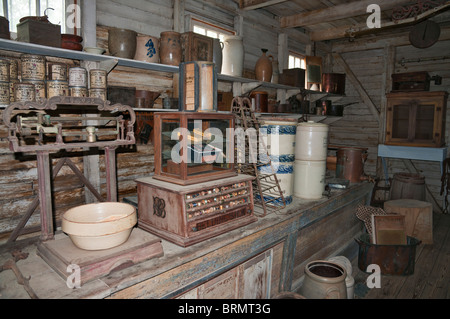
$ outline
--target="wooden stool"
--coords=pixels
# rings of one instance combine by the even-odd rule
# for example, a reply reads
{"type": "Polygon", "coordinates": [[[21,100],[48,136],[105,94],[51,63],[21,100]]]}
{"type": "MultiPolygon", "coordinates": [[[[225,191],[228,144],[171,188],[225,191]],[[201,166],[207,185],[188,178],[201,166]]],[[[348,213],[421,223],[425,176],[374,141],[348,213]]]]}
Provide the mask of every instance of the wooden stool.
{"type": "Polygon", "coordinates": [[[412,199],[398,199],[384,202],[384,209],[386,213],[396,213],[405,216],[405,226],[407,235],[421,240],[425,244],[433,244],[432,217],[433,208],[431,203],[412,199]]]}

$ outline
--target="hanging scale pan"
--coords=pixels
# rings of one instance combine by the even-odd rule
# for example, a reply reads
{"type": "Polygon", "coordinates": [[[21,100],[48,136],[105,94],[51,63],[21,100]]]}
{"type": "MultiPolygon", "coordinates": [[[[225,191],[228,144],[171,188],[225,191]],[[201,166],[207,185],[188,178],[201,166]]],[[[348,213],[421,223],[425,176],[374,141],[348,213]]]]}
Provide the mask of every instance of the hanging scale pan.
{"type": "Polygon", "coordinates": [[[415,25],[411,30],[409,36],[410,43],[417,48],[427,48],[431,46],[437,42],[439,38],[440,34],[440,27],[437,23],[427,20],[422,22],[415,25]]]}

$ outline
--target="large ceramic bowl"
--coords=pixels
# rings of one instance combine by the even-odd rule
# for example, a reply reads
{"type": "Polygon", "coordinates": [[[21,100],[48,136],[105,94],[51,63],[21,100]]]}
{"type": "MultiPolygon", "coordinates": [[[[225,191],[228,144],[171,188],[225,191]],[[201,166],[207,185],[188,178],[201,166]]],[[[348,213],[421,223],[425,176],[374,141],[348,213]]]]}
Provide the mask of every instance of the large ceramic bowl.
{"type": "Polygon", "coordinates": [[[135,208],[131,205],[125,203],[113,202],[103,202],[101,203],[88,204],[75,207],[64,213],[62,217],[62,229],[70,238],[77,247],[87,250],[99,250],[108,249],[119,245],[125,242],[131,233],[133,227],[137,221],[137,216],[135,208]]]}

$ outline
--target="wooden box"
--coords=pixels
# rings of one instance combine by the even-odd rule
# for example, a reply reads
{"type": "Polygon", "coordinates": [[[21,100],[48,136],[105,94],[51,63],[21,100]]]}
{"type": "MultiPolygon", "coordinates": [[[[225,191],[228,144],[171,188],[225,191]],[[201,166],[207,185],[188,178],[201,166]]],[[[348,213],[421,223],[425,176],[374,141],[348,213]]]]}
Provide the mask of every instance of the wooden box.
{"type": "Polygon", "coordinates": [[[279,83],[282,84],[292,86],[294,87],[305,88],[305,69],[298,68],[294,68],[292,69],[284,69],[282,73],[279,76],[279,83]]]}
{"type": "Polygon", "coordinates": [[[38,44],[48,46],[56,47],[61,48],[61,27],[48,22],[43,22],[29,19],[22,22],[17,25],[17,41],[38,44]]]}
{"type": "Polygon", "coordinates": [[[428,72],[411,72],[405,73],[392,74],[392,92],[403,92],[424,91],[429,91],[430,87],[430,77],[428,72]]]}
{"type": "Polygon", "coordinates": [[[188,186],[177,185],[149,177],[137,179],[138,201],[138,227],[176,244],[185,247],[205,240],[256,221],[253,210],[252,176],[244,175],[239,175],[233,177],[215,180],[188,186]]]}
{"type": "Polygon", "coordinates": [[[182,62],[197,61],[206,61],[213,62],[213,38],[195,33],[191,31],[190,32],[186,32],[181,35],[182,55],[182,62]]]}
{"type": "Polygon", "coordinates": [[[386,125],[385,144],[390,145],[425,147],[441,147],[445,142],[445,128],[447,99],[448,93],[443,91],[429,92],[405,92],[391,93],[387,94],[386,125]]]}
{"type": "Polygon", "coordinates": [[[234,169],[234,115],[230,113],[224,113],[160,112],[154,114],[154,128],[155,166],[154,178],[181,185],[188,185],[207,181],[214,179],[229,177],[238,175],[234,169]]]}

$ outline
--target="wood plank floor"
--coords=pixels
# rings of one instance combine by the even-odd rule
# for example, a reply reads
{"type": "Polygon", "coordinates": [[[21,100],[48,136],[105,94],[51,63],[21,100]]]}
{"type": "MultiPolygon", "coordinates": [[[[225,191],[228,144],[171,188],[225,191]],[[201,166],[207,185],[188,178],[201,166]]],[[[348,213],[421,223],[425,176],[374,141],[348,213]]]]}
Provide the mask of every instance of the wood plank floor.
{"type": "Polygon", "coordinates": [[[433,213],[433,244],[428,245],[420,244],[416,249],[416,258],[414,274],[407,276],[395,276],[381,275],[381,287],[369,289],[365,281],[369,275],[357,268],[357,260],[353,261],[353,276],[355,279],[355,299],[450,299],[450,273],[449,269],[450,263],[450,214],[433,213]]]}

